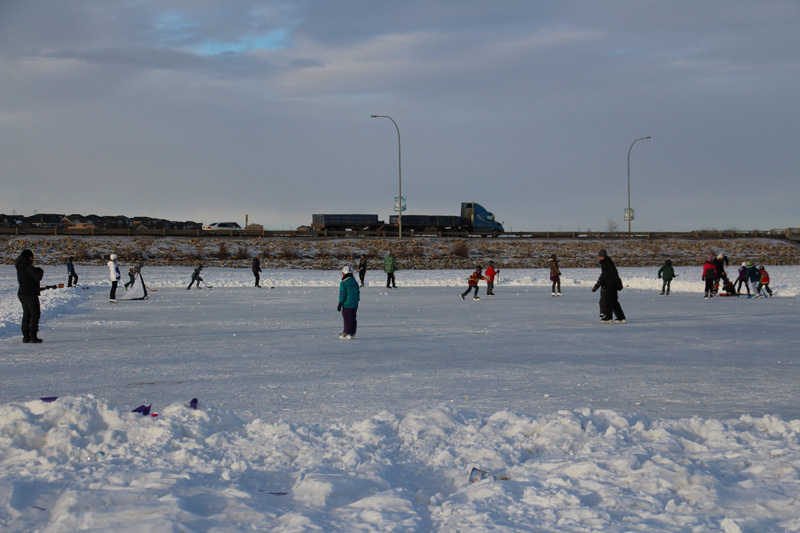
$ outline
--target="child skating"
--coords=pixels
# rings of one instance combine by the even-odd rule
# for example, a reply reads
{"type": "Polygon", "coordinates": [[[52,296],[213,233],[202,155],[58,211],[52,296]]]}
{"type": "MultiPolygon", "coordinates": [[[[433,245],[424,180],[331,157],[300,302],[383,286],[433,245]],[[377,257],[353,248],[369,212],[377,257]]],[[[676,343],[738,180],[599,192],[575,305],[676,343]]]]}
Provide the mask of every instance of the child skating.
{"type": "Polygon", "coordinates": [[[475,293],[472,300],[479,300],[478,291],[479,293],[478,282],[486,279],[482,274],[482,267],[477,265],[475,271],[470,275],[468,279],[468,289],[463,293],[461,295],[462,300],[474,289],[475,293]]]}
{"type": "Polygon", "coordinates": [[[670,291],[671,280],[676,277],[672,264],[671,260],[666,260],[663,266],[659,269],[658,274],[658,278],[663,280],[662,283],[662,287],[660,295],[661,296],[669,295],[670,291]]]}
{"type": "Polygon", "coordinates": [[[347,340],[355,338],[357,326],[357,313],[360,295],[359,283],[355,280],[353,267],[348,266],[342,267],[342,278],[340,282],[338,305],[337,310],[342,313],[343,321],[343,331],[339,336],[340,339],[347,340]]]}

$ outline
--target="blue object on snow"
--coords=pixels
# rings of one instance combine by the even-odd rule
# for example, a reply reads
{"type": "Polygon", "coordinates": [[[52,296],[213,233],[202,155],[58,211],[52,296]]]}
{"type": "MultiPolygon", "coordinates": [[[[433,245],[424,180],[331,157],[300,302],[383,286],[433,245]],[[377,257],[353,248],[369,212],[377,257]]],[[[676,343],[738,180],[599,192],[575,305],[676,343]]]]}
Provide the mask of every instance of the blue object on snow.
{"type": "Polygon", "coordinates": [[[196,398],[194,398],[190,401],[189,406],[192,409],[197,409],[198,407],[198,399],[196,398]]]}
{"type": "Polygon", "coordinates": [[[53,402],[59,397],[55,396],[53,397],[41,397],[40,400],[47,403],[53,402]]]}
{"type": "Polygon", "coordinates": [[[152,404],[151,404],[147,406],[141,405],[133,410],[132,412],[141,413],[139,414],[145,415],[149,415],[150,413],[151,408],[152,404]]]}

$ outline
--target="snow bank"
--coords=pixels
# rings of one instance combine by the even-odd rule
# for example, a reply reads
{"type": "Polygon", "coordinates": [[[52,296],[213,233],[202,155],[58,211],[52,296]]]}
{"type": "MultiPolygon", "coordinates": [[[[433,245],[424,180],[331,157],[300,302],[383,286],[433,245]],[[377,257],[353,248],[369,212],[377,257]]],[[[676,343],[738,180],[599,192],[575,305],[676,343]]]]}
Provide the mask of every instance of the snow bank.
{"type": "Polygon", "coordinates": [[[175,403],[153,417],[125,412],[90,396],[60,398],[51,404],[37,400],[0,406],[0,459],[2,466],[0,525],[5,530],[72,531],[82,529],[125,531],[229,530],[416,531],[506,530],[581,531],[589,530],[730,531],[800,530],[796,509],[800,496],[800,421],[745,417],[728,422],[701,419],[655,420],[603,410],[564,411],[535,417],[502,410],[488,417],[446,407],[420,409],[402,417],[386,412],[352,424],[299,425],[284,421],[244,423],[234,415],[201,402],[198,411],[175,403]],[[496,479],[470,483],[468,475],[473,466],[490,471],[496,479]]]}

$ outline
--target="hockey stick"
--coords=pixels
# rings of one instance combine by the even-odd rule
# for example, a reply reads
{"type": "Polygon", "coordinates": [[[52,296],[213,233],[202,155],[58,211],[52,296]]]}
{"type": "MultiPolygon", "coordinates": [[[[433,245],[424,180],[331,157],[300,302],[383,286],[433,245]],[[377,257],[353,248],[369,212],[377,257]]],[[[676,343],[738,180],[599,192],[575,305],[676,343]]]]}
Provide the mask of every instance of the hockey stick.
{"type": "Polygon", "coordinates": [[[204,285],[209,289],[211,289],[214,287],[209,285],[203,280],[201,280],[204,285]]]}

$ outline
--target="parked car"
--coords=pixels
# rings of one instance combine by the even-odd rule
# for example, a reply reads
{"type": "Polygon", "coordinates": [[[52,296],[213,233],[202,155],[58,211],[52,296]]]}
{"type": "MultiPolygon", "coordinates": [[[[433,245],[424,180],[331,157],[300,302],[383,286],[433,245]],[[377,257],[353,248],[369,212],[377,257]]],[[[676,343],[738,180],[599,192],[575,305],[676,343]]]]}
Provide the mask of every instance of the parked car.
{"type": "Polygon", "coordinates": [[[216,222],[208,225],[203,225],[203,230],[218,230],[225,231],[238,230],[242,230],[241,226],[235,222],[216,222]]]}

